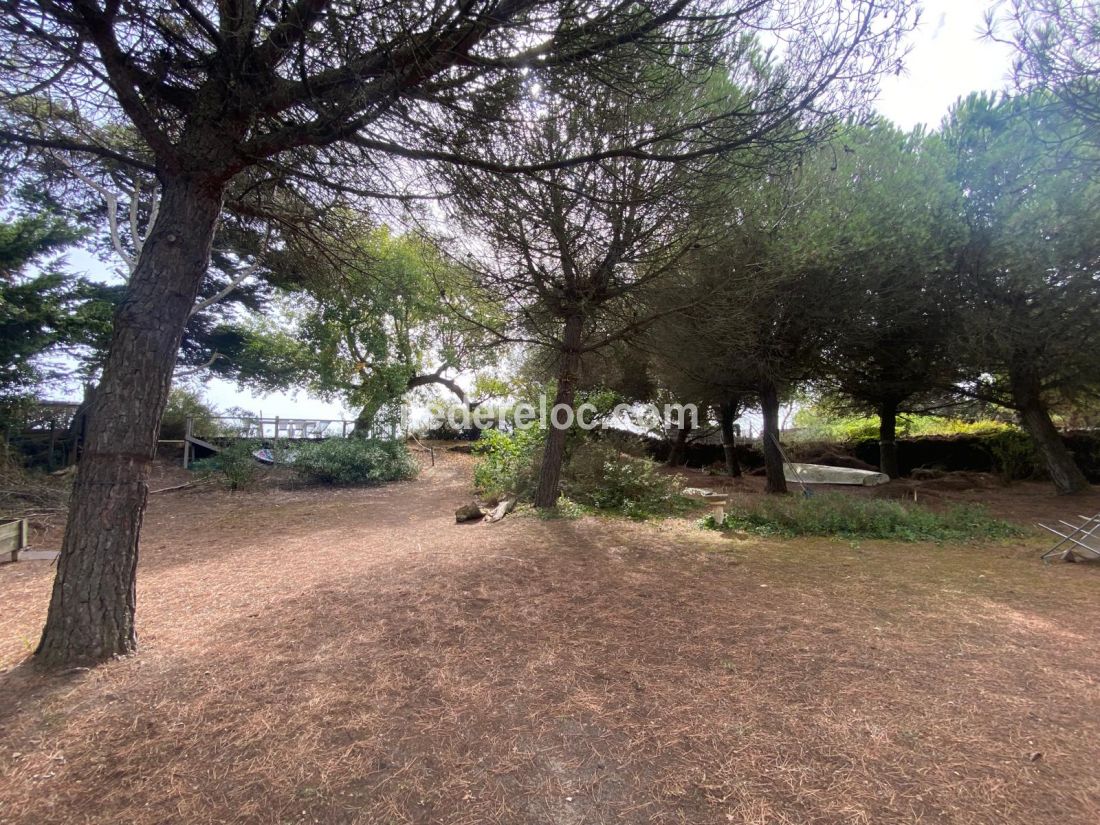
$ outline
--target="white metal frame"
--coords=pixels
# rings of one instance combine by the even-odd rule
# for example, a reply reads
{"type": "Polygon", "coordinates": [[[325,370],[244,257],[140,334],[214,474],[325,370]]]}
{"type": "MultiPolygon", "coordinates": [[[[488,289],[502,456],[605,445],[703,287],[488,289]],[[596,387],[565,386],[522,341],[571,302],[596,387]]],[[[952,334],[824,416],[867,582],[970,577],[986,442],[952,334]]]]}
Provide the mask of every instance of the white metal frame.
{"type": "Polygon", "coordinates": [[[1071,553],[1077,551],[1084,551],[1088,558],[1100,559],[1100,514],[1090,517],[1076,516],[1083,521],[1079,526],[1059,519],[1059,524],[1062,528],[1058,529],[1041,523],[1037,525],[1059,537],[1055,545],[1041,555],[1042,561],[1049,563],[1055,556],[1064,559],[1071,553]],[[1069,533],[1061,531],[1068,528],[1069,533]]]}

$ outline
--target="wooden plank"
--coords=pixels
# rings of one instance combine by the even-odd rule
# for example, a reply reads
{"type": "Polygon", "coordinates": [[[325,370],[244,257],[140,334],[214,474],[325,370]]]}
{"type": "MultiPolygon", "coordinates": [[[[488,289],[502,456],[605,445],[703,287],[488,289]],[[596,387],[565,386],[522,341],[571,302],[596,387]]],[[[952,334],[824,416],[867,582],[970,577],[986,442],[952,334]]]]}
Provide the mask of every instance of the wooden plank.
{"type": "Polygon", "coordinates": [[[187,441],[191,444],[205,448],[214,452],[220,452],[223,448],[194,436],[187,436],[187,441]]]}
{"type": "Polygon", "coordinates": [[[18,555],[18,562],[33,561],[47,561],[51,562],[56,561],[59,556],[60,551],[54,550],[35,550],[22,550],[18,555]]]}
{"type": "Polygon", "coordinates": [[[21,545],[22,530],[19,521],[8,521],[0,525],[0,552],[8,552],[19,549],[21,545]]]}
{"type": "Polygon", "coordinates": [[[17,519],[0,522],[0,557],[7,556],[12,563],[18,560],[27,543],[28,526],[25,519],[17,519]]]}
{"type": "Polygon", "coordinates": [[[58,555],[61,555],[62,550],[20,550],[17,558],[9,560],[6,554],[0,558],[0,563],[11,563],[17,561],[57,561],[58,555]]]}

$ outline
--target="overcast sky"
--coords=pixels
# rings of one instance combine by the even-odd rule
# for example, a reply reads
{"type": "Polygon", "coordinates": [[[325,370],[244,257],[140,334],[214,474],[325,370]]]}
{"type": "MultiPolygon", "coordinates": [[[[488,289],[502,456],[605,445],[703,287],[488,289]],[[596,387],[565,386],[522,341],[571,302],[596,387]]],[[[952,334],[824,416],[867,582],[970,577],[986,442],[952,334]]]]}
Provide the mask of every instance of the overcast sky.
{"type": "Polygon", "coordinates": [[[921,23],[912,40],[913,48],[906,61],[906,70],[902,75],[888,78],[882,83],[877,110],[907,130],[921,122],[935,129],[957,99],[973,91],[1003,89],[1007,83],[1012,57],[1009,47],[981,39],[985,10],[993,4],[988,0],[924,0],[921,23]]]}
{"type": "MultiPolygon", "coordinates": [[[[951,105],[960,97],[977,90],[1000,90],[1006,86],[1011,57],[1008,47],[981,39],[985,10],[991,5],[990,0],[923,0],[924,11],[902,74],[883,80],[877,111],[907,130],[921,122],[936,129],[951,105]]],[[[266,416],[336,418],[342,415],[341,405],[310,398],[303,393],[293,394],[274,393],[266,396],[257,396],[237,389],[233,383],[221,380],[207,382],[205,393],[218,408],[241,406],[266,416]]],[[[69,258],[76,268],[102,269],[90,256],[75,255],[69,258]]]]}

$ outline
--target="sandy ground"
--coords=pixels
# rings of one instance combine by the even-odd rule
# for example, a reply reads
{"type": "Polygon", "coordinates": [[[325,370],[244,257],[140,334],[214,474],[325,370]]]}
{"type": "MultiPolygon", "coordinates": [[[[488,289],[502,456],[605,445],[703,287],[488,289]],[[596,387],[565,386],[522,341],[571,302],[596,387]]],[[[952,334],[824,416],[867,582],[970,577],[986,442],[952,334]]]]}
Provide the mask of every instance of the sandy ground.
{"type": "MultiPolygon", "coordinates": [[[[498,524],[454,525],[453,508],[469,499],[470,458],[444,454],[445,461],[415,481],[371,490],[184,491],[155,496],[147,518],[139,577],[139,655],[91,670],[47,677],[26,662],[43,620],[53,570],[43,561],[0,566],[0,823],[682,823],[1095,823],[1100,813],[1100,567],[1038,563],[1039,535],[997,545],[949,546],[730,538],[696,529],[688,519],[640,524],[611,519],[545,520],[519,513],[498,524]]],[[[1067,502],[1026,484],[981,496],[1022,521],[1096,505],[1100,497],[1067,502]]]]}

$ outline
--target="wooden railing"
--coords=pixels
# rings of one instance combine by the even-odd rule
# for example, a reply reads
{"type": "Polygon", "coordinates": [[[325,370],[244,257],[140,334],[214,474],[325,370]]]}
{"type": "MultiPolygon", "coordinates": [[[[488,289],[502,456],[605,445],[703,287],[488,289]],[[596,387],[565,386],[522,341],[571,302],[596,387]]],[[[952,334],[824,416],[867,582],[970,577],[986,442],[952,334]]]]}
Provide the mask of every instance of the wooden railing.
{"type": "Polygon", "coordinates": [[[213,426],[196,426],[197,422],[191,416],[187,420],[187,435],[207,440],[228,438],[245,439],[315,439],[335,437],[348,437],[354,428],[354,422],[342,419],[301,418],[234,416],[214,416],[203,421],[213,422],[213,426]]]}
{"type": "Polygon", "coordinates": [[[183,466],[187,467],[190,463],[196,446],[217,452],[227,440],[254,440],[258,441],[297,440],[319,440],[329,438],[346,438],[353,432],[355,422],[342,419],[264,417],[254,416],[216,416],[204,418],[200,424],[192,417],[187,417],[184,444],[183,466]]]}

